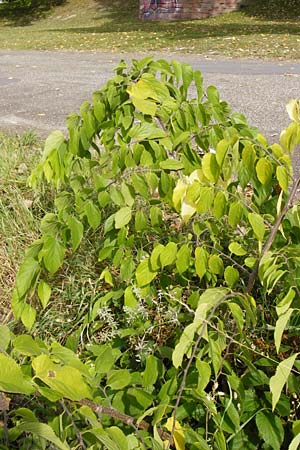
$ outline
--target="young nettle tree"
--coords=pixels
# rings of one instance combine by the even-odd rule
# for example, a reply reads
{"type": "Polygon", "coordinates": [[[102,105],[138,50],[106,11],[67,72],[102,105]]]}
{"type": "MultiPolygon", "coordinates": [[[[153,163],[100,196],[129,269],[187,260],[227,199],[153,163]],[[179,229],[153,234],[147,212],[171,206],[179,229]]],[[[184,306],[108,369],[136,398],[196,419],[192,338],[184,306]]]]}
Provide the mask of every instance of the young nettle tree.
{"type": "Polygon", "coordinates": [[[297,427],[299,382],[298,363],[299,254],[300,218],[297,202],[299,175],[293,173],[290,155],[300,144],[300,128],[297,100],[287,106],[293,122],[282,134],[279,144],[269,145],[264,137],[248,125],[244,116],[231,113],[227,103],[220,100],[217,89],[211,85],[204,92],[201,73],[187,64],[147,58],[133,63],[130,69],[121,61],[114,77],[81,106],[80,114],[72,114],[67,118],[68,138],[58,131],[52,133],[46,141],[43,159],[29,180],[35,187],[43,177],[56,188],[55,207],[41,220],[41,236],[27,251],[17,277],[12,303],[15,316],[29,330],[34,329],[37,311],[51,309],[52,286],[62,275],[64,265],[89,242],[93,261],[92,273],[97,275],[98,296],[89,306],[87,314],[67,340],[65,348],[55,341],[51,345],[27,335],[15,337],[2,327],[4,340],[0,378],[0,390],[30,395],[36,391],[49,410],[48,418],[30,417],[28,412],[11,411],[11,421],[18,433],[1,432],[7,441],[20,442],[24,432],[31,433],[36,442],[61,442],[57,448],[122,449],[146,448],[237,449],[296,449],[300,440],[297,427]],[[4,382],[8,371],[13,382],[4,382]]]}

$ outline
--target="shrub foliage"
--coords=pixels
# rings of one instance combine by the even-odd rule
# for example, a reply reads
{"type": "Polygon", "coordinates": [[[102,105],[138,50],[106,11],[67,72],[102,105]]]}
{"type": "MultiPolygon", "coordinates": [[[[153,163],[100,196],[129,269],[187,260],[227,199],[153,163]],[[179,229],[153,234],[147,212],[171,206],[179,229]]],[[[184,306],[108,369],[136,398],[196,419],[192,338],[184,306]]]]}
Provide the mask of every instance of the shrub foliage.
{"type": "Polygon", "coordinates": [[[41,237],[28,248],[17,277],[12,303],[14,313],[29,331],[51,305],[52,288],[64,267],[88,240],[91,245],[91,273],[97,273],[97,294],[90,303],[86,314],[63,342],[46,342],[33,332],[17,336],[5,326],[0,327],[0,391],[4,426],[0,430],[4,448],[29,448],[138,449],[264,449],[297,448],[300,441],[298,399],[300,366],[298,361],[299,255],[300,215],[297,203],[298,177],[293,175],[290,155],[300,143],[298,104],[295,100],[288,105],[293,122],[282,134],[278,144],[269,145],[264,137],[248,125],[243,115],[232,113],[213,85],[204,90],[201,73],[188,65],[145,58],[128,69],[122,60],[114,77],[81,106],[80,114],[72,114],[67,118],[68,138],[56,130],[46,140],[43,159],[31,176],[31,184],[36,187],[43,177],[56,188],[55,206],[41,221],[41,237]]]}

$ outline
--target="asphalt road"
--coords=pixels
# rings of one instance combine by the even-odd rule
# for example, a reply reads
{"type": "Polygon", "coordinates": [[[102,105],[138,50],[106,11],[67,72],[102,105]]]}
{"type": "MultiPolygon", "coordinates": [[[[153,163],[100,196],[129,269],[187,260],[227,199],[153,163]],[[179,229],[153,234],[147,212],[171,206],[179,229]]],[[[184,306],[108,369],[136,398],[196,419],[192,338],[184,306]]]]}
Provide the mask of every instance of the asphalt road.
{"type": "MultiPolygon", "coordinates": [[[[8,51],[0,51],[0,129],[18,131],[33,129],[44,138],[54,129],[64,129],[65,118],[69,112],[78,111],[82,101],[89,99],[93,91],[99,88],[113,74],[113,69],[121,58],[129,60],[136,55],[104,53],[32,51],[8,51]]],[[[290,121],[284,108],[289,99],[300,97],[300,63],[266,62],[255,60],[212,60],[195,55],[164,54],[155,56],[187,62],[202,71],[206,85],[212,84],[218,87],[222,98],[229,102],[233,110],[246,114],[250,123],[256,126],[272,141],[276,141],[281,131],[290,121]]]]}

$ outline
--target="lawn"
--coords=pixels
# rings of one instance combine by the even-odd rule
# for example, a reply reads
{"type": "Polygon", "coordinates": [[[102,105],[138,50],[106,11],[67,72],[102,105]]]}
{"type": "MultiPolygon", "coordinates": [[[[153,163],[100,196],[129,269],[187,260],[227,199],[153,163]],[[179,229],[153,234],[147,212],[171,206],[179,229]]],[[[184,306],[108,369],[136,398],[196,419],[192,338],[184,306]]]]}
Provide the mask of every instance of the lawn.
{"type": "Polygon", "coordinates": [[[118,52],[145,52],[152,51],[191,53],[213,56],[293,60],[300,59],[300,17],[298,0],[265,0],[262,5],[261,0],[247,0],[241,11],[201,21],[161,22],[141,22],[138,18],[138,0],[128,0],[127,2],[102,0],[71,0],[38,17],[0,18],[0,49],[39,49],[74,50],[118,52]]]}

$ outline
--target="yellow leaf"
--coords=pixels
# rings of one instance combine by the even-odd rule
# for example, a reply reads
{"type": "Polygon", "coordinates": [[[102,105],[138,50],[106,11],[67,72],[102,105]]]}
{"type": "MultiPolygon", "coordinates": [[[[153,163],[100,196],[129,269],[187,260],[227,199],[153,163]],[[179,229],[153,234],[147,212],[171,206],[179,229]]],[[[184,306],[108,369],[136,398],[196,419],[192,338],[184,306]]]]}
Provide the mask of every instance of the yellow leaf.
{"type": "Polygon", "coordinates": [[[291,99],[286,106],[286,109],[291,120],[292,120],[295,122],[300,123],[299,103],[299,100],[297,99],[291,99]]]}
{"type": "Polygon", "coordinates": [[[165,426],[170,433],[172,433],[173,432],[173,436],[175,446],[176,450],[184,450],[185,448],[185,441],[184,432],[180,424],[176,419],[175,422],[175,428],[174,425],[174,417],[169,417],[165,426]],[[173,427],[174,429],[174,433],[173,431],[173,427]]]}
{"type": "Polygon", "coordinates": [[[176,210],[179,210],[186,193],[187,187],[187,185],[181,178],[174,189],[173,194],[173,203],[176,210]]]}

